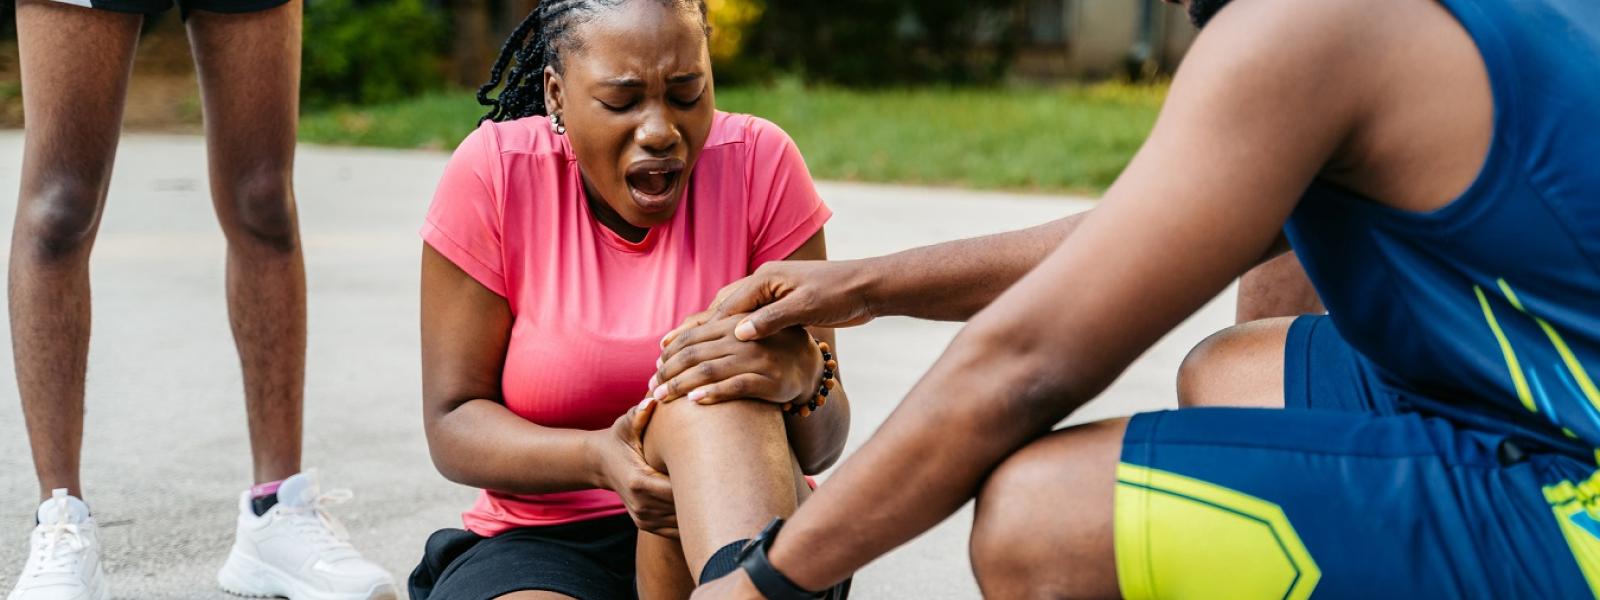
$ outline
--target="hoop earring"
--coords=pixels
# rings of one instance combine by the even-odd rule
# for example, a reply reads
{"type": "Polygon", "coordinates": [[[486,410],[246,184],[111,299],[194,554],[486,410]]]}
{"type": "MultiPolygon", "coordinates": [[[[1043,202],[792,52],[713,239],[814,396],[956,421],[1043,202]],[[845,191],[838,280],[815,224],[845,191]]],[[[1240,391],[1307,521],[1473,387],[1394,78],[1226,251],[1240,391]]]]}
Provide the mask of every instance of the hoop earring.
{"type": "Polygon", "coordinates": [[[555,113],[552,113],[550,117],[550,124],[552,132],[558,135],[564,135],[566,132],[566,126],[561,121],[561,116],[559,112],[555,113]]]}

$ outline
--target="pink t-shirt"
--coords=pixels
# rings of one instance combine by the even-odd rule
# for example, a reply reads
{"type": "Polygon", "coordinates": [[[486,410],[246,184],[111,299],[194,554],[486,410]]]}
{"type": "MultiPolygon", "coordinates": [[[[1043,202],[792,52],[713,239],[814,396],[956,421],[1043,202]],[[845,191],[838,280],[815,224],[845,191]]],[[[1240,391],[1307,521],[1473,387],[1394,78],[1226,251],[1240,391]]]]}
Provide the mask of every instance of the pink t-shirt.
{"type": "MultiPolygon", "coordinates": [[[[594,430],[606,428],[646,395],[662,336],[688,315],[706,308],[721,287],[750,273],[762,263],[786,258],[821,229],[831,214],[818,195],[797,147],[778,126],[756,117],[718,112],[704,149],[693,169],[687,194],[669,223],[652,228],[640,243],[630,243],[599,223],[588,209],[576,159],[566,137],[553,134],[544,116],[482,125],[460,144],[447,166],[421,232],[423,240],[487,288],[508,300],[514,319],[500,390],[509,411],[543,426],[594,430]]],[[[486,489],[463,518],[467,530],[489,537],[512,528],[560,524],[626,513],[622,500],[613,492],[598,489],[524,496],[486,489]]]]}

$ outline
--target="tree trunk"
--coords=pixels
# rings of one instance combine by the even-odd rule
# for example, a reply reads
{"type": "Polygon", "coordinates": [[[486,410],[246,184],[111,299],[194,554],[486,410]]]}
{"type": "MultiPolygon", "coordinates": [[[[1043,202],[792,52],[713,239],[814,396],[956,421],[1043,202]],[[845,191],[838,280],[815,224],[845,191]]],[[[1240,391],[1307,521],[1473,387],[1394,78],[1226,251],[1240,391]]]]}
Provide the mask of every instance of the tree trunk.
{"type": "Polygon", "coordinates": [[[500,47],[492,34],[490,8],[487,0],[449,0],[455,33],[453,43],[451,61],[451,78],[458,85],[475,86],[483,83],[493,59],[493,52],[500,47]]]}

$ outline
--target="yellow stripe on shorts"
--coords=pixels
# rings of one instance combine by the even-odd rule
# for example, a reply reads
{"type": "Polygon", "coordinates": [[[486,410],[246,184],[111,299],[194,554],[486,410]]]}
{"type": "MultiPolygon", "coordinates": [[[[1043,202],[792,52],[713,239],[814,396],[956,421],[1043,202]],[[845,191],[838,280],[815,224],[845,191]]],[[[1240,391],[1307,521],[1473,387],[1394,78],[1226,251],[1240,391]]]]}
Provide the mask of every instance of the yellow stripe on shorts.
{"type": "Polygon", "coordinates": [[[1322,574],[1279,505],[1208,482],[1122,462],[1118,467],[1114,509],[1114,543],[1119,585],[1124,598],[1216,598],[1301,600],[1310,597],[1322,574]]]}

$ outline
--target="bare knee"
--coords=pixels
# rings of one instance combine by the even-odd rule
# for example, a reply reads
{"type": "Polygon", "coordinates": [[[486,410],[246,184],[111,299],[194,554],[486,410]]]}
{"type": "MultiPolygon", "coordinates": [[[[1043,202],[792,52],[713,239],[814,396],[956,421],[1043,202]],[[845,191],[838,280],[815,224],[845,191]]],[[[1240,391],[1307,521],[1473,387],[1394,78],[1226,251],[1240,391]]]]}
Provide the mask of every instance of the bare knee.
{"type": "Polygon", "coordinates": [[[1288,327],[1294,318],[1277,318],[1256,321],[1223,329],[1200,342],[1185,358],[1180,366],[1177,379],[1179,407],[1224,406],[1277,408],[1283,406],[1283,356],[1288,327]]]}
{"type": "Polygon", "coordinates": [[[242,178],[228,189],[228,196],[220,201],[228,203],[222,212],[225,228],[231,242],[250,246],[278,253],[289,253],[298,248],[298,229],[288,174],[278,169],[265,169],[259,173],[242,178]]]}
{"type": "Polygon", "coordinates": [[[1007,459],[992,474],[980,490],[969,548],[974,572],[986,598],[1080,598],[1113,597],[1117,594],[1112,532],[1112,497],[1125,420],[1114,420],[1079,426],[1041,438],[1007,459]]]}
{"type": "Polygon", "coordinates": [[[20,250],[43,262],[51,263],[82,255],[92,242],[99,220],[103,185],[84,178],[64,177],[38,185],[38,191],[24,198],[19,212],[16,232],[20,250]]]}
{"type": "Polygon", "coordinates": [[[752,439],[788,453],[788,444],[781,411],[776,405],[758,401],[735,401],[704,405],[684,400],[677,400],[657,407],[644,436],[645,458],[654,468],[666,473],[672,453],[722,452],[734,446],[733,438],[740,438],[738,446],[746,446],[752,439]]]}

